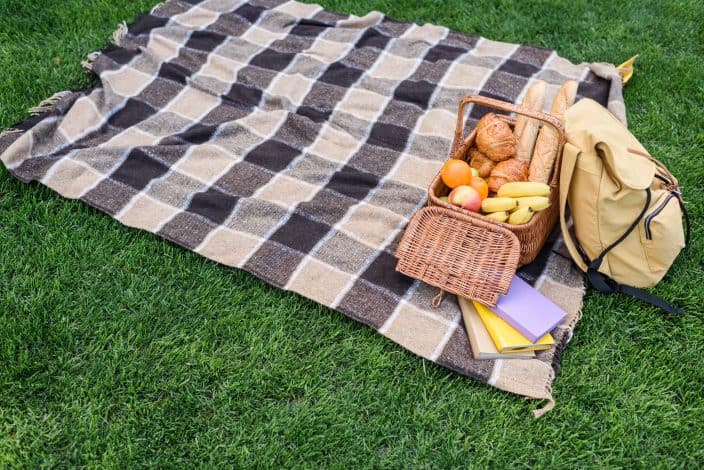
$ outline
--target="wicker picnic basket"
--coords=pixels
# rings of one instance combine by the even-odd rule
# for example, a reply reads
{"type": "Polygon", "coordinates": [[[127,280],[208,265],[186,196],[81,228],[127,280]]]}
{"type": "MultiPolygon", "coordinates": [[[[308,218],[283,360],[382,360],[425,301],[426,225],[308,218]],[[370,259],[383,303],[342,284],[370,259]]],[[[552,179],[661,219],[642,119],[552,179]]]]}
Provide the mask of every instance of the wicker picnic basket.
{"type": "Polygon", "coordinates": [[[417,212],[409,223],[396,252],[398,260],[396,269],[403,274],[423,281],[442,290],[495,306],[500,295],[506,293],[516,269],[520,251],[518,239],[513,233],[505,228],[493,223],[440,207],[425,207],[417,212]]]}
{"type": "MultiPolygon", "coordinates": [[[[467,160],[468,149],[474,144],[476,129],[472,130],[467,137],[463,136],[465,107],[469,104],[475,104],[506,112],[520,114],[542,121],[554,127],[558,134],[558,145],[556,158],[549,184],[552,189],[550,197],[552,204],[549,208],[539,212],[526,224],[514,225],[494,221],[478,213],[471,212],[444,202],[438,198],[448,194],[449,189],[443,182],[438,172],[429,187],[428,207],[421,209],[411,220],[397,249],[397,271],[449,292],[494,306],[498,300],[499,295],[506,294],[512,278],[517,268],[533,261],[549,236],[559,216],[558,194],[560,161],[565,138],[564,129],[559,119],[550,114],[529,110],[513,104],[477,95],[465,97],[459,104],[457,123],[450,158],[467,160]]],[[[509,116],[500,115],[512,128],[516,121],[509,116]]]]}

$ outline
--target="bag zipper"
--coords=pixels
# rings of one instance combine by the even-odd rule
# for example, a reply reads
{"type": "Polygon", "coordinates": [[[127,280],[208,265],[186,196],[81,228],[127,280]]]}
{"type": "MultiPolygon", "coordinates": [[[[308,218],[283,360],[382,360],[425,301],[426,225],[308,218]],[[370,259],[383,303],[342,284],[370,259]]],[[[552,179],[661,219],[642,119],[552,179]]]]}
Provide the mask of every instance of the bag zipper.
{"type": "Polygon", "coordinates": [[[673,197],[676,197],[674,193],[670,193],[666,199],[652,212],[645,218],[644,226],[647,240],[652,240],[652,236],[650,226],[652,219],[658,215],[665,207],[673,197]]]}

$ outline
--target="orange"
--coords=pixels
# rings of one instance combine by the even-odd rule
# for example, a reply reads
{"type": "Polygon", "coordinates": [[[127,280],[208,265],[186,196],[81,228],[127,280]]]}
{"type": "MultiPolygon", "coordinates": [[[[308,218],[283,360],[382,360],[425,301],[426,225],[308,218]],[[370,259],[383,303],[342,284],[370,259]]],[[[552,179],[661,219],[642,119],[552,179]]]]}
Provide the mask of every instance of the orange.
{"type": "Polygon", "coordinates": [[[472,174],[470,166],[465,161],[456,159],[449,159],[443,166],[440,173],[442,181],[450,188],[454,188],[463,185],[469,185],[472,178],[472,174]]]}
{"type": "Polygon", "coordinates": [[[470,181],[469,186],[473,187],[479,194],[481,199],[485,199],[488,195],[489,191],[487,182],[483,178],[476,176],[472,176],[470,181]]]}

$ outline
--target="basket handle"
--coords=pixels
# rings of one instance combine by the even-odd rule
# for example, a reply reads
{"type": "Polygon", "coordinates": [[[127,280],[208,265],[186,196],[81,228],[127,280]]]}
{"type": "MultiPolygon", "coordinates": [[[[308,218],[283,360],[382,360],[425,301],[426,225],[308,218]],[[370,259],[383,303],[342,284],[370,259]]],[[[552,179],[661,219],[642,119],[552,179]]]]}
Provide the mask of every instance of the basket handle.
{"type": "Polygon", "coordinates": [[[519,106],[514,104],[480,95],[471,95],[463,97],[457,113],[457,125],[455,128],[455,138],[452,144],[452,155],[455,155],[461,146],[464,139],[464,110],[469,103],[476,104],[508,112],[519,114],[548,123],[557,130],[558,140],[558,149],[561,150],[565,142],[565,128],[557,117],[551,114],[533,110],[519,106]]]}

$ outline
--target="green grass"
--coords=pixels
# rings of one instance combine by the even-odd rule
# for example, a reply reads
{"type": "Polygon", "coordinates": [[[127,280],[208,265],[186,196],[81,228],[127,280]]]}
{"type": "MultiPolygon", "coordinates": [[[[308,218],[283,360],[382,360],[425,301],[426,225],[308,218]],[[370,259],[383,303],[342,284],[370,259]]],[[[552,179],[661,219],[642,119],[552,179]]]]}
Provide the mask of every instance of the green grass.
{"type": "MultiPolygon", "coordinates": [[[[446,1],[325,1],[329,9],[360,14],[376,8],[398,19],[436,23],[499,40],[550,46],[572,61],[621,61],[640,52],[636,75],[625,91],[631,129],[681,180],[694,224],[692,248],[682,256],[656,292],[688,309],[685,318],[670,318],[627,298],[588,294],[583,318],[566,353],[554,388],[557,408],[538,421],[532,420],[530,402],[459,376],[416,357],[363,326],[300,297],[273,289],[246,273],[224,268],[146,233],[129,229],[79,202],[65,200],[38,184],[24,185],[0,169],[0,466],[209,466],[219,464],[271,466],[467,466],[694,467],[704,462],[704,357],[703,296],[704,116],[704,3],[697,1],[446,1]]],[[[25,110],[56,91],[89,87],[91,80],[78,65],[86,54],[103,46],[118,22],[150,9],[156,0],[1,0],[0,5],[0,129],[26,118],[25,110]]]]}

